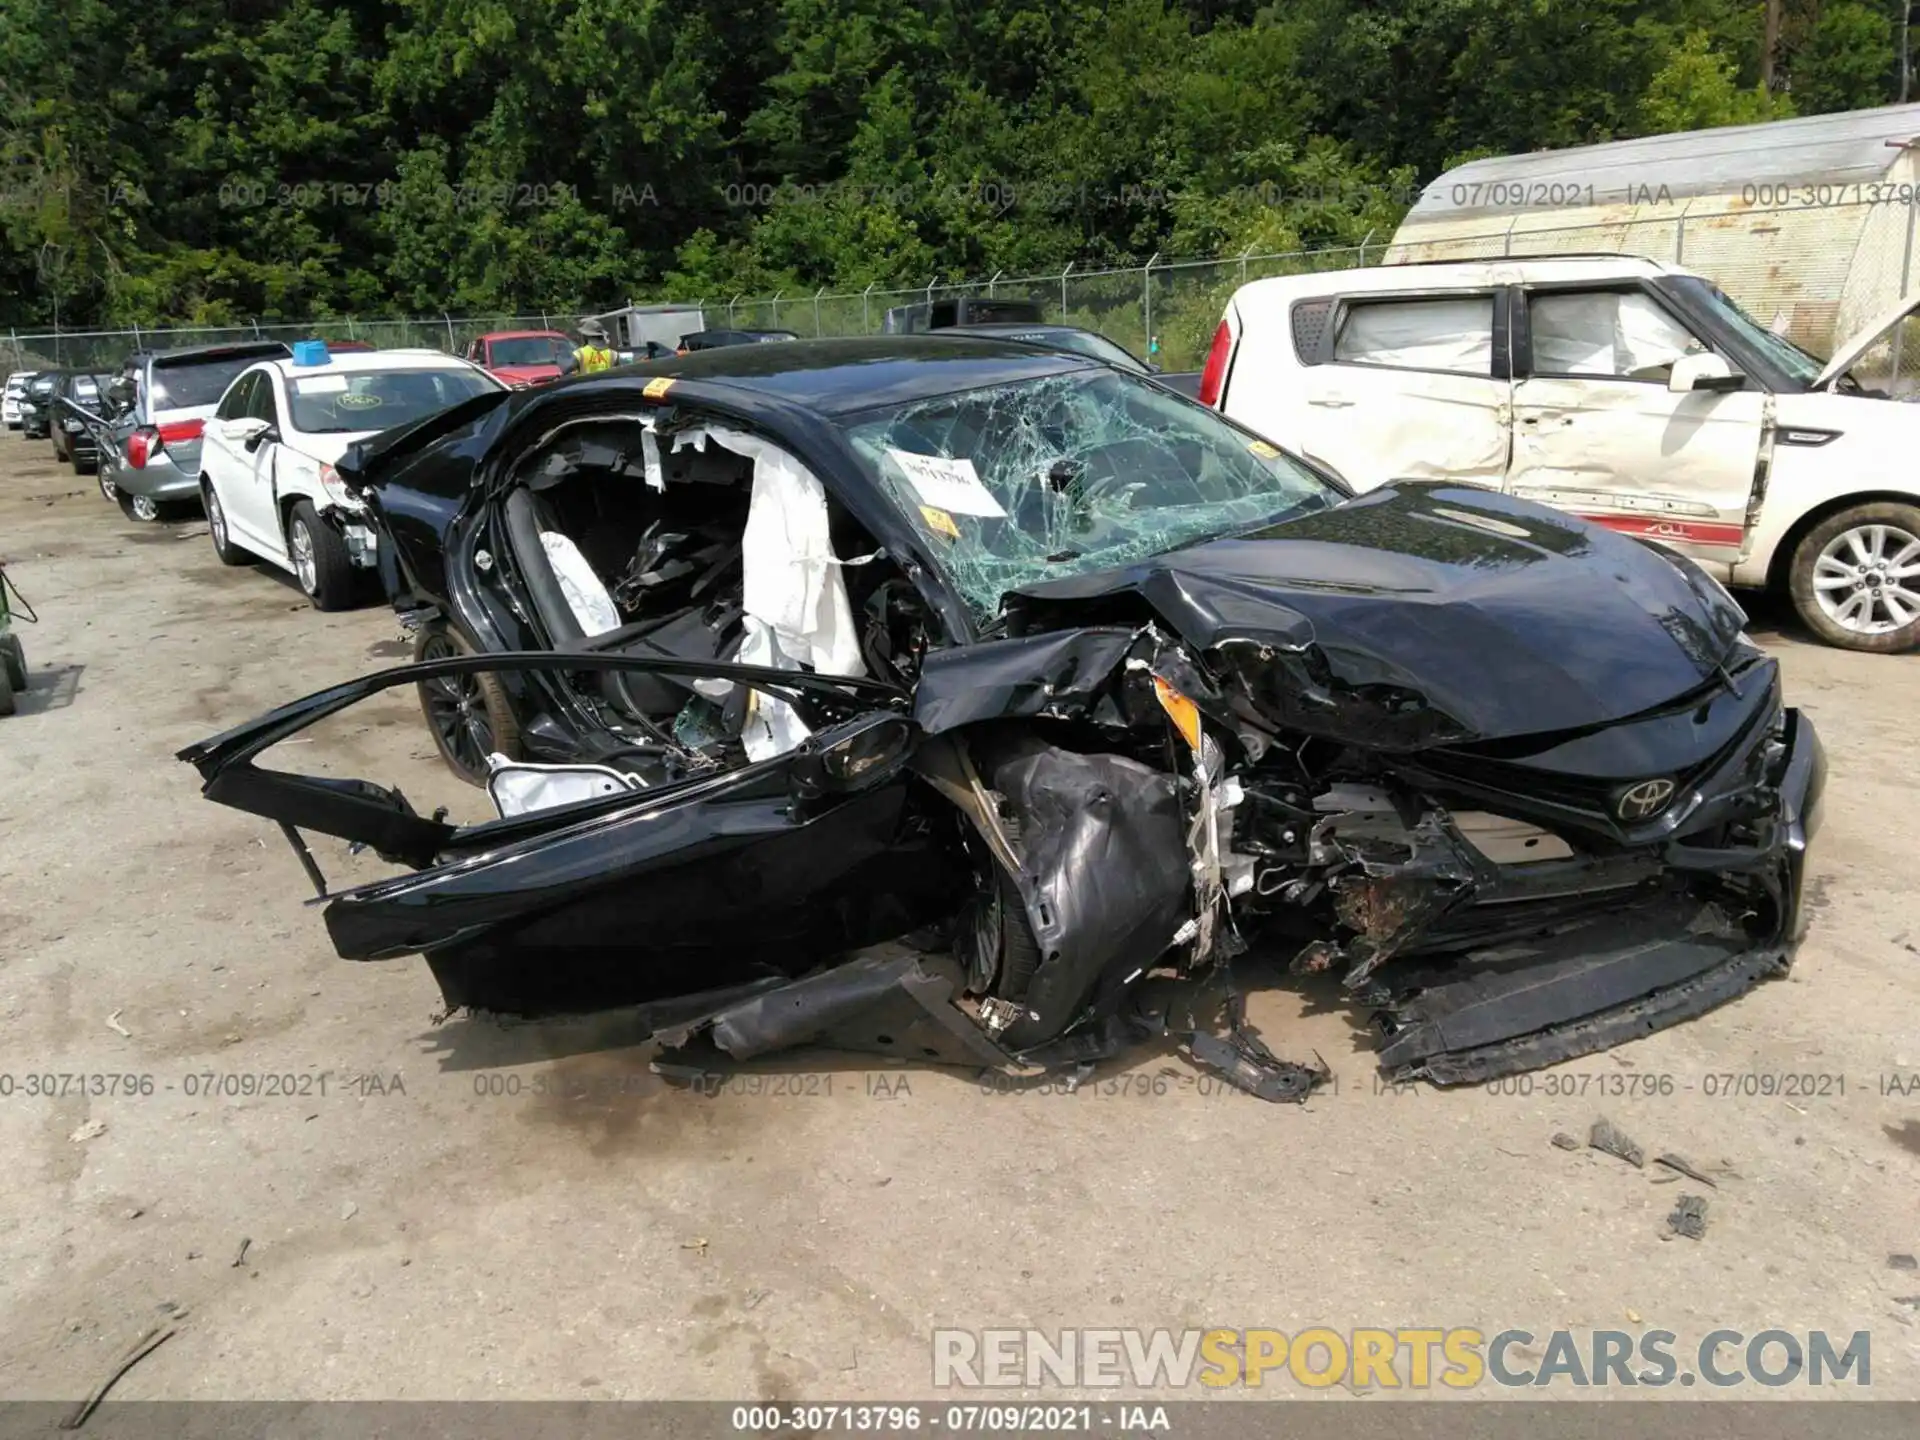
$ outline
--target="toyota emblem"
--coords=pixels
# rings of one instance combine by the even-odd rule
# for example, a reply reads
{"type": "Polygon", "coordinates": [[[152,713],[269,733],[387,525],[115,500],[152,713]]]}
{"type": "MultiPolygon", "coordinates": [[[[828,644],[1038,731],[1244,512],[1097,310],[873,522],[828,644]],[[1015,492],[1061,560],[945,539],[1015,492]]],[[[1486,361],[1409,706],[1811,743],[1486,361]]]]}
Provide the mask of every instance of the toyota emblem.
{"type": "Polygon", "coordinates": [[[1616,802],[1616,814],[1620,820],[1630,823],[1646,820],[1658,814],[1667,806],[1675,791],[1675,784],[1671,779],[1659,778],[1641,782],[1623,791],[1616,802]]]}

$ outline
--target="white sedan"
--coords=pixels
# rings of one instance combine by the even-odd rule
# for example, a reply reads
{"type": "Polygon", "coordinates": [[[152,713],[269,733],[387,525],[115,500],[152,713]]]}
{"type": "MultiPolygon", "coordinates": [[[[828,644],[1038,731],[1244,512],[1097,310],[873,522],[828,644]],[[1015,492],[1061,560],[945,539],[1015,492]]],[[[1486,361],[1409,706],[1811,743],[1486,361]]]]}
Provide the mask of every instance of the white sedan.
{"type": "Polygon", "coordinates": [[[266,359],[237,375],[205,427],[199,478],[214,548],[224,564],[241,565],[259,558],[290,572],[317,608],[330,611],[350,605],[358,587],[356,572],[377,565],[378,542],[360,501],[346,490],[333,466],[351,443],[416,420],[476,395],[505,387],[477,366],[437,351],[382,351],[329,354],[319,342],[301,342],[290,359],[266,359]]]}

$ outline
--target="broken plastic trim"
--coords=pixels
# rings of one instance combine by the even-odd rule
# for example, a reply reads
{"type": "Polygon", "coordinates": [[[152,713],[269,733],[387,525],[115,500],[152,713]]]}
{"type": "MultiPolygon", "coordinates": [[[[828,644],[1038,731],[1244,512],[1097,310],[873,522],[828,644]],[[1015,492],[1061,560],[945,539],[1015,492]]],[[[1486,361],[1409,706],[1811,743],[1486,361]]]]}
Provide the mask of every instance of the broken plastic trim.
{"type": "MultiPolygon", "coordinates": [[[[875,709],[894,710],[905,706],[906,692],[882,681],[717,662],[689,661],[566,650],[469,655],[396,667],[295,700],[253,721],[178,751],[176,758],[194,765],[202,777],[204,797],[272,821],[281,826],[322,899],[328,895],[325,879],[297,831],[308,828],[369,846],[385,860],[424,869],[459,830],[439,817],[420,817],[401,792],[362,780],[309,776],[258,767],[251,762],[262,752],[322,720],[389,688],[454,675],[531,671],[603,671],[727,679],[776,694],[813,720],[849,718],[875,709]]],[[[607,798],[608,804],[631,800],[635,793],[607,798]]]]}

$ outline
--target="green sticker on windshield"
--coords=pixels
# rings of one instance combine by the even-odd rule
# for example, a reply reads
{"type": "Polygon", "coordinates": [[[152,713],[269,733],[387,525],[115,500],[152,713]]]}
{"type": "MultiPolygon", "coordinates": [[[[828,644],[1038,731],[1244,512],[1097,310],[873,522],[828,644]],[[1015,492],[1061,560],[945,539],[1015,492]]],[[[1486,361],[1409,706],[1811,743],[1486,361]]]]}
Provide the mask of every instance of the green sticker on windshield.
{"type": "Polygon", "coordinates": [[[365,392],[349,392],[340,395],[334,402],[337,407],[350,409],[367,408],[377,408],[384,403],[380,396],[365,392]]]}

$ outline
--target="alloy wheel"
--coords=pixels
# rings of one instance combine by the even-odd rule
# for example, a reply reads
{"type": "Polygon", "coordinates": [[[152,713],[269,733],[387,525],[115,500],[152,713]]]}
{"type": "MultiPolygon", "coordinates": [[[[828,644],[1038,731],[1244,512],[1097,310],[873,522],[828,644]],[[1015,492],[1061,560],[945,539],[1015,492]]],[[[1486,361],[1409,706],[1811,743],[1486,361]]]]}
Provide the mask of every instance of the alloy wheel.
{"type": "MultiPolygon", "coordinates": [[[[461,674],[423,681],[419,684],[427,714],[445,751],[457,767],[473,777],[487,774],[487,758],[496,746],[479,677],[461,674]]],[[[463,653],[443,634],[435,634],[421,645],[418,659],[424,661],[458,658],[463,653]]]]}
{"type": "Polygon", "coordinates": [[[290,546],[297,579],[303,591],[311,597],[317,592],[317,569],[315,561],[313,538],[303,521],[295,520],[290,531],[290,546]]]}
{"type": "Polygon", "coordinates": [[[152,522],[157,520],[159,512],[158,503],[150,496],[130,496],[131,505],[135,518],[142,522],[152,522]]]}
{"type": "Polygon", "coordinates": [[[209,485],[206,491],[206,501],[205,505],[209,525],[216,548],[223,550],[227,547],[228,538],[224,513],[215,490],[209,485]]]}
{"type": "Polygon", "coordinates": [[[1812,583],[1817,603],[1829,618],[1846,630],[1865,635],[1883,634],[1903,628],[1920,618],[1920,538],[1895,525],[1871,522],[1840,532],[1823,548],[1815,563],[1812,583]]]}

